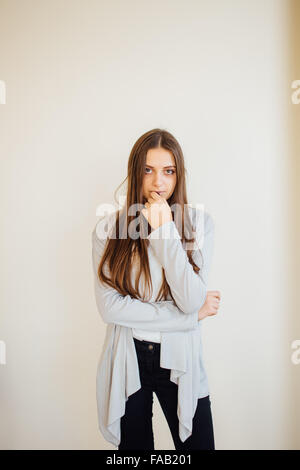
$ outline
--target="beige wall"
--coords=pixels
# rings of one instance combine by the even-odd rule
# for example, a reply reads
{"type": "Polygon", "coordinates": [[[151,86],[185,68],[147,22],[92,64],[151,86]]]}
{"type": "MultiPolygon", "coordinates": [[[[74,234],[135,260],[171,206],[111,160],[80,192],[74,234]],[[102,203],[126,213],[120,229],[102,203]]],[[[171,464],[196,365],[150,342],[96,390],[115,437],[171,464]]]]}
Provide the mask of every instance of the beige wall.
{"type": "MultiPolygon", "coordinates": [[[[125,177],[130,149],[139,135],[154,127],[165,127],[180,140],[186,158],[190,202],[204,204],[214,217],[216,225],[215,252],[209,287],[222,291],[222,304],[218,316],[206,319],[203,325],[204,353],[210,386],[216,449],[300,449],[299,379],[300,366],[291,362],[291,341],[300,338],[298,286],[299,274],[299,119],[300,105],[291,104],[291,81],[300,79],[299,42],[296,32],[300,24],[299,1],[280,0],[116,1],[61,1],[0,0],[0,79],[6,82],[6,104],[0,105],[1,269],[0,339],[6,343],[6,364],[0,365],[0,448],[5,449],[114,449],[98,431],[95,390],[96,369],[105,333],[105,326],[97,312],[94,298],[91,259],[91,232],[97,220],[96,209],[101,202],[113,203],[113,192],[125,177]]],[[[155,395],[153,421],[156,449],[174,449],[170,432],[155,395]]]]}
{"type": "MultiPolygon", "coordinates": [[[[300,138],[300,101],[297,105],[290,99],[289,104],[290,144],[290,188],[289,192],[290,198],[290,215],[291,219],[290,228],[290,271],[292,274],[290,289],[290,297],[292,301],[290,328],[290,337],[291,341],[296,339],[300,342],[300,306],[299,291],[300,269],[300,250],[299,246],[300,234],[300,138]]],[[[299,80],[297,98],[300,100],[300,5],[299,0],[293,0],[290,5],[290,56],[289,83],[299,80]]],[[[300,449],[300,408],[299,404],[300,390],[300,364],[292,365],[291,373],[293,392],[292,406],[293,410],[294,440],[296,448],[300,449]]],[[[292,88],[292,92],[296,91],[292,88]]],[[[298,361],[300,360],[299,354],[298,361]]]]}

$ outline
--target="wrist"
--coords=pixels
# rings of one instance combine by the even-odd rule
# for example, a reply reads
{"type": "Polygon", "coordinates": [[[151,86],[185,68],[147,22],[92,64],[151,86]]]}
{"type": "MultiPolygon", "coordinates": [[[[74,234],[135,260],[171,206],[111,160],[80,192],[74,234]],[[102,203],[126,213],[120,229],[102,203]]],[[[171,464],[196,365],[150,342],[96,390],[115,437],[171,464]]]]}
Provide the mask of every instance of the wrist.
{"type": "Polygon", "coordinates": [[[208,315],[208,313],[207,309],[203,306],[198,312],[198,319],[200,320],[204,318],[208,315]]]}

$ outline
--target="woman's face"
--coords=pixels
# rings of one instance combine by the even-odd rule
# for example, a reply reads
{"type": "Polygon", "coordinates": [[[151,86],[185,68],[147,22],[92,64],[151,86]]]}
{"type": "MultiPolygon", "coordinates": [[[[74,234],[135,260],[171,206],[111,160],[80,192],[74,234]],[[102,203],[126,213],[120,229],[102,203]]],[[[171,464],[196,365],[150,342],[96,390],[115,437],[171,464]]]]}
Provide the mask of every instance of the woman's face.
{"type": "Polygon", "coordinates": [[[171,196],[175,188],[177,179],[176,170],[175,159],[173,155],[170,151],[163,148],[149,149],[146,158],[146,162],[143,181],[143,195],[144,199],[143,203],[145,203],[150,196],[152,191],[161,192],[161,196],[168,200],[171,196]]]}

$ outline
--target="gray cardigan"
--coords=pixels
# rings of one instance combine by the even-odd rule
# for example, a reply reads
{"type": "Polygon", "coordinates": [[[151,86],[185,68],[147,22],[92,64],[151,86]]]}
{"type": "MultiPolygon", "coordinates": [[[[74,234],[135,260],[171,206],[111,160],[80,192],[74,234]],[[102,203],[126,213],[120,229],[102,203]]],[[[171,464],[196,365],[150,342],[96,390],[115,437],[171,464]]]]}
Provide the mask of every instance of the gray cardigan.
{"type": "MultiPolygon", "coordinates": [[[[101,283],[97,275],[97,270],[104,250],[108,235],[114,226],[115,213],[104,216],[99,219],[92,233],[92,257],[96,304],[102,319],[107,324],[106,335],[101,355],[98,362],[96,378],[96,395],[98,414],[98,426],[105,439],[117,447],[120,443],[120,419],[125,413],[125,405],[129,396],[141,388],[138,363],[133,338],[132,329],[159,331],[161,335],[161,346],[160,367],[171,369],[170,380],[178,385],[178,400],[177,413],[179,421],[179,435],[182,443],[192,434],[192,423],[198,399],[209,395],[208,382],[202,356],[201,326],[202,321],[198,321],[198,311],[206,300],[208,276],[213,256],[214,228],[214,220],[205,210],[188,206],[192,220],[196,225],[196,245],[194,245],[193,260],[201,269],[197,275],[189,261],[177,227],[174,221],[166,222],[148,235],[149,242],[148,252],[153,288],[152,298],[148,302],[121,295],[114,289],[101,283]],[[154,302],[161,284],[161,266],[165,271],[165,275],[177,305],[171,300],[154,302]]],[[[109,274],[105,265],[104,272],[109,274]]]]}

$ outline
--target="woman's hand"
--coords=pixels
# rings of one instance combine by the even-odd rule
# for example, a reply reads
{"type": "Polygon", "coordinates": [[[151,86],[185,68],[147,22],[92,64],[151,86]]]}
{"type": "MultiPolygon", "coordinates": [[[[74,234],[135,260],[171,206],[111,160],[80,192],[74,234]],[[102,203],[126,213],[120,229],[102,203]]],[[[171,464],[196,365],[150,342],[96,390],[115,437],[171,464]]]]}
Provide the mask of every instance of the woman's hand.
{"type": "Polygon", "coordinates": [[[146,208],[142,209],[142,213],[152,228],[154,230],[165,223],[165,222],[172,221],[172,212],[167,200],[155,192],[151,192],[151,196],[145,204],[146,208]]]}
{"type": "Polygon", "coordinates": [[[198,321],[208,316],[216,315],[218,313],[218,309],[220,304],[221,295],[219,291],[207,291],[207,296],[205,302],[201,308],[198,312],[198,321]]]}

